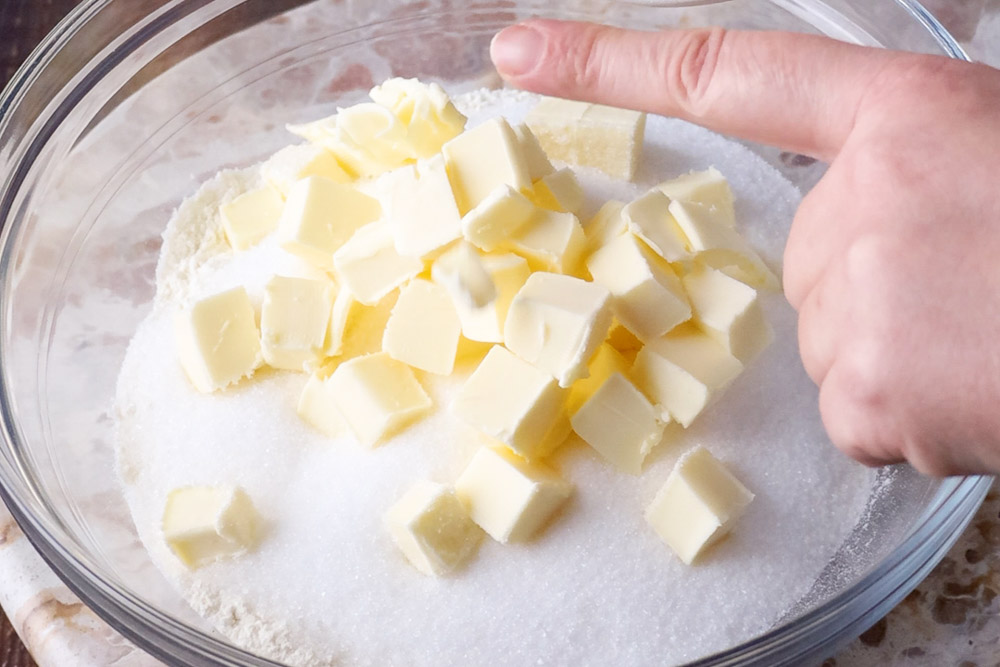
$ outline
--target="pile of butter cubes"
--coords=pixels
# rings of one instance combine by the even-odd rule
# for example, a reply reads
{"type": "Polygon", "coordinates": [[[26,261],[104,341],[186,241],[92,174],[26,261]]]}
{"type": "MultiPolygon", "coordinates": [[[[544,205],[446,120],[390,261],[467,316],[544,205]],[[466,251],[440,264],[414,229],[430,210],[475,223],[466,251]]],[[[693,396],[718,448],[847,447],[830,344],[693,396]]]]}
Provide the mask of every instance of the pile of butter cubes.
{"type": "MultiPolygon", "coordinates": [[[[686,428],[773,338],[758,299],[758,290],[776,288],[776,277],[736,230],[729,184],[716,169],[682,175],[628,202],[609,201],[584,225],[577,217],[585,198],[571,168],[555,169],[549,157],[630,180],[640,159],[645,116],[636,112],[550,98],[543,99],[520,126],[495,118],[471,129],[438,85],[394,78],[371,90],[371,102],[340,110],[332,117],[290,129],[308,142],[286,149],[262,168],[268,184],[222,205],[219,219],[232,248],[238,252],[275,233],[283,249],[312,265],[318,278],[273,276],[258,311],[242,287],[204,298],[176,314],[176,338],[180,361],[196,389],[214,392],[250,376],[262,365],[307,374],[297,409],[303,420],[333,438],[349,433],[364,446],[378,445],[435,408],[413,369],[443,376],[452,374],[461,345],[478,343],[480,361],[447,409],[488,438],[452,486],[420,480],[385,514],[390,534],[413,565],[426,574],[445,574],[472,556],[484,532],[500,543],[530,540],[552,519],[574,488],[544,462],[574,432],[615,468],[636,475],[671,421],[686,428]],[[355,353],[351,336],[381,340],[381,350],[355,353]]],[[[648,521],[668,545],[687,563],[726,532],[754,496],[709,453],[698,447],[682,457],[647,512],[648,521]]],[[[253,506],[240,490],[190,487],[172,493],[164,518],[166,540],[189,567],[252,547],[253,506]],[[200,513],[191,510],[194,495],[211,499],[200,513]]]]}

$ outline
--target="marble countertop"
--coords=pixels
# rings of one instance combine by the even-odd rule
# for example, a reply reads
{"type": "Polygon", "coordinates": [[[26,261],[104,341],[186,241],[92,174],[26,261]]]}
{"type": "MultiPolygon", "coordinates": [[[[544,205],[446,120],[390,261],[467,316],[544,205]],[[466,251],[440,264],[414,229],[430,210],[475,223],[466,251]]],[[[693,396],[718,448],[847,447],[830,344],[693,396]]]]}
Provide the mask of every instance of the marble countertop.
{"type": "MultiPolygon", "coordinates": [[[[890,613],[841,652],[825,661],[822,667],[841,667],[877,664],[896,665],[934,664],[973,667],[997,664],[1000,649],[1000,486],[995,483],[985,503],[961,538],[927,579],[890,613]]],[[[4,507],[0,507],[0,603],[37,662],[43,666],[155,665],[160,664],[109,627],[73,595],[41,559],[4,507]]],[[[962,41],[975,59],[1000,66],[1000,0],[933,0],[927,3],[962,41]]]]}

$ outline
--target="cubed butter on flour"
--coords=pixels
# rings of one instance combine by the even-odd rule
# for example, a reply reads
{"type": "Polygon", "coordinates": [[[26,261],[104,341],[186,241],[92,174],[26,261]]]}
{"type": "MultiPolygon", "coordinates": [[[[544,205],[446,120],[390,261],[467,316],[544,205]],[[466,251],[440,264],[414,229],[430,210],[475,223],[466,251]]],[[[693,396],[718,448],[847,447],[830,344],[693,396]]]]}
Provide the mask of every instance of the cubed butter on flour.
{"type": "Polygon", "coordinates": [[[707,406],[715,394],[726,386],[742,372],[743,365],[717,342],[690,322],[678,327],[660,339],[649,341],[637,354],[631,372],[637,385],[659,409],[661,420],[674,419],[686,429],[707,406]]]}
{"type": "Polygon", "coordinates": [[[765,316],[755,289],[719,270],[703,266],[696,266],[682,277],[682,282],[690,299],[696,322],[700,328],[722,345],[727,351],[746,365],[773,341],[773,331],[765,316]]]}
{"type": "Polygon", "coordinates": [[[471,519],[466,509],[451,489],[443,485],[427,481],[420,481],[413,485],[385,514],[385,522],[394,541],[412,565],[422,573],[432,576],[444,575],[458,567],[474,554],[482,538],[482,531],[471,519]]]}
{"type": "Polygon", "coordinates": [[[447,164],[452,186],[460,212],[464,214],[476,206],[500,185],[506,184],[519,191],[531,187],[527,164],[520,144],[513,130],[505,120],[499,118],[489,120],[463,133],[446,143],[442,149],[447,164]]]}
{"type": "Polygon", "coordinates": [[[606,336],[612,322],[611,296],[607,289],[600,285],[569,276],[552,273],[538,272],[531,275],[515,297],[508,312],[504,329],[504,342],[509,349],[523,359],[554,376],[562,387],[568,387],[575,381],[587,375],[587,365],[606,336]]]}
{"type": "Polygon", "coordinates": [[[264,360],[273,368],[301,371],[320,362],[325,355],[329,323],[335,296],[335,288],[331,281],[278,276],[274,276],[265,287],[261,315],[261,341],[264,360]]]}
{"type": "Polygon", "coordinates": [[[328,437],[337,438],[347,433],[347,427],[338,409],[333,390],[333,386],[329,381],[329,374],[319,370],[311,374],[300,395],[297,407],[297,413],[304,421],[328,437]]]}
{"type": "Polygon", "coordinates": [[[566,413],[572,417],[605,382],[612,374],[619,373],[627,376],[631,365],[618,351],[606,342],[601,344],[588,365],[589,374],[573,383],[566,404],[566,413]]]}
{"type": "Polygon", "coordinates": [[[692,311],[680,279],[668,263],[653,253],[630,232],[616,237],[592,254],[586,264],[595,282],[607,288],[613,296],[613,308],[616,318],[641,340],[657,338],[691,317],[692,311]]]}
{"type": "Polygon", "coordinates": [[[310,176],[320,176],[339,183],[349,183],[354,179],[341,167],[333,153],[318,144],[304,143],[285,147],[266,160],[261,166],[261,173],[265,180],[283,196],[287,197],[293,184],[297,181],[310,176]]]}
{"type": "Polygon", "coordinates": [[[206,393],[221,389],[253,374],[263,361],[254,308],[244,287],[237,287],[202,299],[176,313],[174,321],[175,342],[181,365],[195,388],[206,393]]]}
{"type": "Polygon", "coordinates": [[[577,217],[573,213],[552,211],[536,207],[535,213],[528,222],[519,227],[502,246],[525,257],[533,270],[563,273],[573,273],[578,267],[585,245],[584,233],[577,217]]]}
{"type": "Polygon", "coordinates": [[[462,233],[467,241],[485,251],[492,251],[500,245],[530,220],[536,211],[536,207],[525,195],[506,184],[500,184],[472,209],[462,217],[461,223],[462,233]]]}
{"type": "Polygon", "coordinates": [[[168,495],[162,519],[162,529],[167,544],[171,550],[186,567],[193,569],[222,558],[236,556],[254,547],[257,539],[259,518],[250,498],[241,488],[232,486],[189,486],[175,489],[168,495]]]}
{"type": "Polygon", "coordinates": [[[668,262],[673,262],[688,259],[690,254],[684,234],[669,210],[670,200],[660,192],[654,189],[627,204],[622,210],[622,218],[627,228],[636,236],[641,239],[657,254],[668,262]]]}
{"type": "Polygon", "coordinates": [[[691,172],[660,184],[655,187],[673,200],[702,204],[716,209],[721,219],[730,227],[735,226],[735,217],[732,191],[725,177],[713,167],[705,171],[691,172]]]}
{"type": "Polygon", "coordinates": [[[245,250],[261,240],[277,228],[284,204],[281,195],[272,187],[265,187],[243,193],[219,208],[223,228],[230,246],[237,250],[245,250]]]}
{"type": "Polygon", "coordinates": [[[522,150],[528,171],[529,179],[533,182],[555,171],[544,150],[535,135],[524,123],[513,126],[513,130],[522,150]]]}
{"type": "Polygon", "coordinates": [[[461,133],[467,120],[455,107],[438,83],[423,83],[416,79],[392,78],[373,88],[369,94],[373,101],[391,110],[407,131],[407,140],[416,156],[420,158],[429,157],[439,152],[443,144],[461,133]]]}
{"type": "Polygon", "coordinates": [[[569,430],[569,424],[564,411],[567,390],[561,389],[551,375],[523,360],[502,346],[493,346],[459,391],[452,405],[453,413],[474,428],[504,443],[525,458],[533,459],[547,454],[564,439],[569,430]]]}
{"type": "Polygon", "coordinates": [[[278,233],[285,249],[304,258],[317,266],[327,270],[333,267],[333,254],[361,227],[379,218],[381,214],[381,208],[377,200],[362,193],[351,185],[338,183],[320,176],[310,176],[295,183],[290,189],[279,224],[278,233]]]}
{"type": "Polygon", "coordinates": [[[663,437],[664,427],[654,408],[642,393],[620,371],[612,374],[576,412],[571,418],[572,429],[602,456],[620,470],[635,475],[641,474],[643,462],[649,452],[663,437]]]}
{"type": "Polygon", "coordinates": [[[691,564],[703,551],[727,534],[755,497],[732,473],[707,450],[699,446],[681,458],[646,511],[646,519],[665,543],[687,564],[691,564]]]}
{"type": "Polygon", "coordinates": [[[330,391],[336,407],[359,442],[372,447],[432,409],[432,402],[408,366],[393,359],[387,353],[374,353],[354,358],[339,365],[329,377],[330,391]]]}
{"type": "Polygon", "coordinates": [[[384,222],[378,221],[358,229],[350,239],[339,248],[333,256],[333,263],[337,276],[358,301],[366,305],[374,305],[395,289],[418,274],[423,270],[423,262],[418,258],[401,255],[396,249],[392,233],[384,222]]]}
{"type": "Polygon", "coordinates": [[[461,330],[461,324],[455,307],[447,291],[442,286],[426,280],[415,279],[402,288],[384,331],[382,347],[393,358],[415,368],[442,375],[450,375],[454,366],[461,330]]]}
{"type": "Polygon", "coordinates": [[[502,543],[521,542],[530,539],[555,513],[572,494],[572,485],[562,479],[552,470],[542,464],[531,464],[505,448],[481,447],[455,483],[455,493],[467,509],[472,519],[494,539],[502,543]]]}
{"type": "Polygon", "coordinates": [[[541,178],[533,183],[531,191],[531,199],[537,206],[556,211],[578,213],[584,202],[585,198],[583,191],[573,171],[568,168],[563,168],[541,178]]]}
{"type": "Polygon", "coordinates": [[[460,242],[441,255],[431,266],[431,278],[446,290],[458,307],[470,309],[479,309],[493,302],[497,297],[497,290],[491,275],[485,266],[483,260],[468,242],[460,242]]]}
{"type": "Polygon", "coordinates": [[[625,203],[617,200],[609,200],[603,204],[590,220],[584,226],[584,230],[586,242],[585,254],[589,255],[628,231],[628,227],[622,215],[625,203]]]}
{"type": "Polygon", "coordinates": [[[385,184],[386,220],[391,230],[397,251],[403,256],[422,257],[461,237],[461,218],[451,190],[443,159],[439,154],[411,165],[407,165],[387,175],[385,184]]]}
{"type": "MultiPolygon", "coordinates": [[[[495,299],[480,307],[470,307],[468,298],[460,297],[455,300],[462,326],[463,336],[471,341],[490,343],[503,343],[503,331],[510,305],[516,295],[531,274],[527,261],[523,257],[510,253],[502,253],[482,257],[481,262],[494,287],[495,299]]],[[[439,264],[440,260],[432,269],[432,275],[439,264]]]]}

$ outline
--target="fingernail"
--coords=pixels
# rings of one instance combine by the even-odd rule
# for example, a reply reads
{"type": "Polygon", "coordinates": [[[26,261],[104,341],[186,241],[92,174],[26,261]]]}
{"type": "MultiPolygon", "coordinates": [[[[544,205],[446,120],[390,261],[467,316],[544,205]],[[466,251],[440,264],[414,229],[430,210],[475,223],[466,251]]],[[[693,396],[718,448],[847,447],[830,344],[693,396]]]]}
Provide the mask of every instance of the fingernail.
{"type": "Polygon", "coordinates": [[[502,75],[517,76],[533,71],[543,54],[544,38],[542,34],[535,29],[524,25],[515,25],[504,29],[495,35],[491,43],[490,52],[494,65],[502,75]]]}

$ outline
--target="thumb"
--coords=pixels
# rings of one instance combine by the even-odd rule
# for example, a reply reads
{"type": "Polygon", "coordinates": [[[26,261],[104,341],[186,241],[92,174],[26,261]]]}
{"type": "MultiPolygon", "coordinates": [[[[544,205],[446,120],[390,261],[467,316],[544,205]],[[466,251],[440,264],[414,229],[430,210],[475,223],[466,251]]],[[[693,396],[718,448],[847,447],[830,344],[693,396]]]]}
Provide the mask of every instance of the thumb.
{"type": "Polygon", "coordinates": [[[778,32],[727,31],[719,28],[649,32],[627,30],[585,23],[535,19],[503,29],[491,43],[491,56],[500,74],[515,86],[540,93],[613,105],[682,118],[724,133],[831,160],[848,137],[868,86],[895,54],[885,50],[855,46],[818,36],[778,32]]]}

